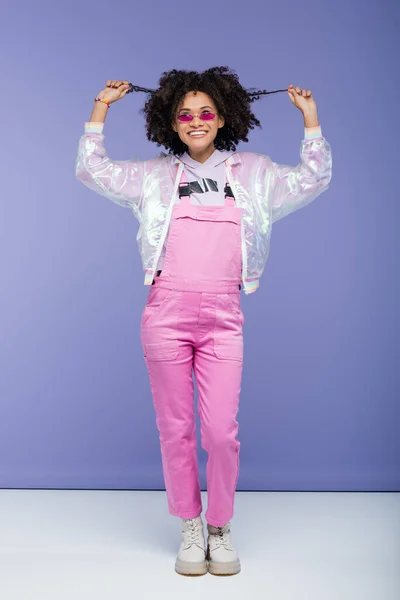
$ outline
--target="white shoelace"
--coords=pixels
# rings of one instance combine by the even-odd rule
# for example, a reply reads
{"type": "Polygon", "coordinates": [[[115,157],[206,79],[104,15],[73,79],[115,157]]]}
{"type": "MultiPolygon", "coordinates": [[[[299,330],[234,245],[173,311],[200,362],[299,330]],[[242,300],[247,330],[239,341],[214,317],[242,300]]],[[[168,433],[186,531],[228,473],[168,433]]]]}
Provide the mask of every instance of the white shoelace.
{"type": "Polygon", "coordinates": [[[224,527],[216,527],[217,531],[216,533],[212,533],[211,535],[213,535],[217,543],[217,548],[224,546],[227,550],[228,538],[228,532],[224,531],[224,527]]]}
{"type": "Polygon", "coordinates": [[[200,543],[199,536],[199,530],[197,526],[196,527],[196,523],[195,519],[186,519],[187,524],[188,523],[189,527],[187,531],[189,535],[190,539],[190,544],[198,544],[200,543]]]}

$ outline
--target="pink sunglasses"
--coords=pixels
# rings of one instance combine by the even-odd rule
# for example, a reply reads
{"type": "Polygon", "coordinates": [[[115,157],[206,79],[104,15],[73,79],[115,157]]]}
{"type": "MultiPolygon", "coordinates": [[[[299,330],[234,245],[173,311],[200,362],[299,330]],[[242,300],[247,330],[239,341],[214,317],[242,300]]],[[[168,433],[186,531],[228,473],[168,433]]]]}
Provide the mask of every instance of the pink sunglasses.
{"type": "MultiPolygon", "coordinates": [[[[198,115],[201,120],[206,121],[212,120],[215,118],[216,114],[217,113],[207,112],[206,113],[202,113],[198,115]]],[[[189,122],[193,120],[194,116],[190,114],[186,113],[187,114],[182,114],[177,116],[177,119],[182,122],[189,122]]]]}

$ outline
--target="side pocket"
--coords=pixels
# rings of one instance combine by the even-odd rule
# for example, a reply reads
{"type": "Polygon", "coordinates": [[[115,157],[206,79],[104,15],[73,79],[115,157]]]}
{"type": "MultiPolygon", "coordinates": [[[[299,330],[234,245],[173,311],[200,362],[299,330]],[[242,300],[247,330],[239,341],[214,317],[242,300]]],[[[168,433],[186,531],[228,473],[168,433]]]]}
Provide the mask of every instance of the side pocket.
{"type": "Polygon", "coordinates": [[[237,315],[239,316],[243,313],[241,311],[240,300],[240,295],[238,294],[228,294],[228,293],[224,295],[227,299],[232,312],[237,315]]]}
{"type": "Polygon", "coordinates": [[[143,326],[147,325],[150,320],[157,315],[160,310],[171,294],[172,290],[164,288],[151,288],[148,299],[144,308],[142,315],[141,325],[143,326]]]}
{"type": "Polygon", "coordinates": [[[243,327],[245,322],[245,318],[241,308],[240,294],[227,294],[229,293],[223,295],[226,300],[226,306],[229,307],[229,312],[239,318],[241,327],[243,327]]]}
{"type": "Polygon", "coordinates": [[[179,348],[177,346],[177,342],[173,341],[172,342],[156,343],[144,343],[144,354],[145,358],[149,361],[168,361],[175,360],[178,356],[179,352],[179,348]]]}
{"type": "Polygon", "coordinates": [[[231,343],[224,340],[214,341],[214,352],[217,358],[221,359],[230,360],[235,360],[243,362],[243,344],[237,343],[231,343]]]}

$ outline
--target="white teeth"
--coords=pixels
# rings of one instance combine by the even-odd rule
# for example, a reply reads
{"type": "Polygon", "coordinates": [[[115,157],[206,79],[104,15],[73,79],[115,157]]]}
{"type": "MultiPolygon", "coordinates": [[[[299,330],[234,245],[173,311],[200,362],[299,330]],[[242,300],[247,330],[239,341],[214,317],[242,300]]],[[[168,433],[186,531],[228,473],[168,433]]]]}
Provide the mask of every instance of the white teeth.
{"type": "Polygon", "coordinates": [[[192,132],[188,134],[191,136],[199,136],[204,135],[207,133],[205,132],[192,132]]]}

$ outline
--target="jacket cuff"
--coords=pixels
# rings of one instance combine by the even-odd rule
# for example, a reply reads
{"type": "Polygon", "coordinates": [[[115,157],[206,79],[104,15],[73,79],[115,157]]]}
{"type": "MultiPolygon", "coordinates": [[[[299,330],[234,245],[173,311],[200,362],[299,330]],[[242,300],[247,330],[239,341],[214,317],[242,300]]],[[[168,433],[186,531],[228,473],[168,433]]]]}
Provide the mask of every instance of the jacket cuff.
{"type": "Polygon", "coordinates": [[[304,139],[307,140],[311,140],[319,138],[323,137],[322,136],[322,131],[321,126],[315,126],[317,127],[304,128],[304,139]]]}
{"type": "Polygon", "coordinates": [[[85,122],[85,133],[97,133],[101,134],[103,133],[104,123],[102,122],[85,122]]]}

